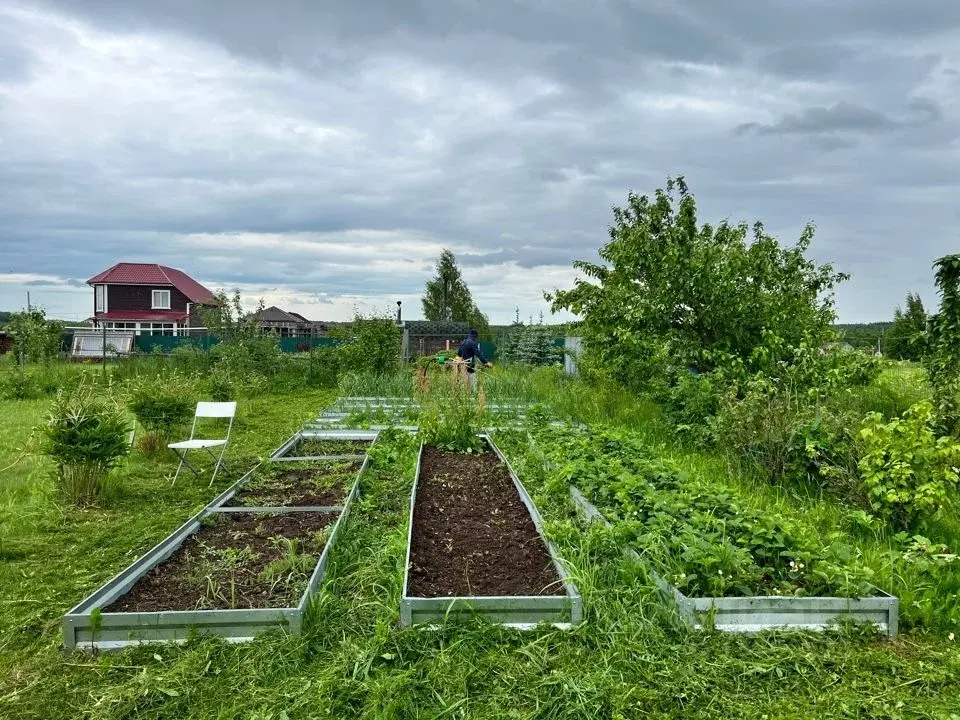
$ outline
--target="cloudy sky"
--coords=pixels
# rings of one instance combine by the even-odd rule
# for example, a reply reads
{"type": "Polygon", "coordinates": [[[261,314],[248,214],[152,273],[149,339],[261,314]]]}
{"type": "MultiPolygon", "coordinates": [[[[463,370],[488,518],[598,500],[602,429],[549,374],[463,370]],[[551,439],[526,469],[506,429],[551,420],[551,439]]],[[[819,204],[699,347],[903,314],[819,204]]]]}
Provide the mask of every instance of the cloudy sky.
{"type": "Polygon", "coordinates": [[[592,256],[605,237],[612,204],[622,204],[629,189],[651,193],[670,175],[685,174],[706,220],[762,219],[781,240],[793,242],[807,220],[819,227],[813,254],[854,275],[838,295],[842,321],[884,320],[911,289],[933,303],[931,260],[960,248],[960,3],[955,0],[137,0],[0,0],[0,310],[22,307],[27,292],[53,314],[80,319],[92,305],[83,281],[118,260],[163,262],[181,268],[212,288],[235,288],[317,319],[345,319],[356,305],[373,310],[403,299],[407,317],[420,316],[419,294],[441,247],[456,251],[480,307],[496,322],[545,309],[541,291],[572,282],[571,259],[592,256]]]}

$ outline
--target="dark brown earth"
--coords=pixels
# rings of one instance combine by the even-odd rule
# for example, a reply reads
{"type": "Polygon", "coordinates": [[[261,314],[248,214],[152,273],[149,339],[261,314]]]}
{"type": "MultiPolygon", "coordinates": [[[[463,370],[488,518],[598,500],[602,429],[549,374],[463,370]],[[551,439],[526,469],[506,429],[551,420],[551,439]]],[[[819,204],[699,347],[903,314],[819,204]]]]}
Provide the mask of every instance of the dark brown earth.
{"type": "Polygon", "coordinates": [[[364,455],[371,444],[368,440],[334,440],[319,438],[308,438],[300,441],[288,454],[293,457],[304,457],[324,455],[364,455]]]}
{"type": "Polygon", "coordinates": [[[547,595],[561,595],[565,592],[545,545],[505,466],[494,453],[468,454],[449,452],[424,446],[414,512],[408,594],[414,597],[547,595]]]}
{"type": "Polygon", "coordinates": [[[292,607],[297,605],[326,542],[326,534],[320,532],[336,520],[337,513],[296,512],[282,515],[270,515],[247,513],[226,513],[215,515],[212,521],[187,538],[171,557],[151,570],[125,595],[106,608],[104,612],[139,612],[292,607]],[[298,540],[298,554],[307,556],[296,569],[289,566],[279,567],[271,578],[262,577],[261,573],[270,562],[288,557],[287,547],[277,541],[279,537],[298,540]]]}
{"type": "Polygon", "coordinates": [[[303,506],[334,506],[342,504],[346,497],[348,490],[363,462],[355,461],[309,467],[294,467],[277,471],[276,474],[255,477],[235,494],[229,503],[236,506],[259,506],[280,507],[303,506]]]}

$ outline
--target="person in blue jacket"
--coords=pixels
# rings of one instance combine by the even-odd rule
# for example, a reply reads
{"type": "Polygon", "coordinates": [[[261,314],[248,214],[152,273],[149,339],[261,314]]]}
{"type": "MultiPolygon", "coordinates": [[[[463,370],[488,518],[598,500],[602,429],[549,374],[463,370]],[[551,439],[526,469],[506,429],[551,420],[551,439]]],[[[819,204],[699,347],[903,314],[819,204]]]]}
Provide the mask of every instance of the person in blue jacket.
{"type": "Polygon", "coordinates": [[[493,367],[491,363],[483,356],[478,339],[478,332],[474,329],[470,329],[468,336],[460,345],[457,354],[459,359],[467,364],[467,370],[471,385],[471,389],[475,392],[477,383],[476,368],[476,362],[479,361],[489,368],[493,367]]]}

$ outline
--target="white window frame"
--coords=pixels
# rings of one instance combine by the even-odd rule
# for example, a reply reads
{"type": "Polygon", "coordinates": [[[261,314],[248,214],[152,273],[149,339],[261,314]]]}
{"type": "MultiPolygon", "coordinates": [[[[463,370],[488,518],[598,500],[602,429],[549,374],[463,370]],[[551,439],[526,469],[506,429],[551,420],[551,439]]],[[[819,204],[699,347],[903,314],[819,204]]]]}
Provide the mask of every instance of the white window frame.
{"type": "Polygon", "coordinates": [[[152,292],[152,309],[168,310],[171,309],[171,290],[155,289],[152,292]],[[157,299],[158,294],[165,294],[166,300],[166,304],[158,304],[157,299]]]}
{"type": "Polygon", "coordinates": [[[95,313],[107,313],[107,285],[99,284],[95,286],[95,313]]]}

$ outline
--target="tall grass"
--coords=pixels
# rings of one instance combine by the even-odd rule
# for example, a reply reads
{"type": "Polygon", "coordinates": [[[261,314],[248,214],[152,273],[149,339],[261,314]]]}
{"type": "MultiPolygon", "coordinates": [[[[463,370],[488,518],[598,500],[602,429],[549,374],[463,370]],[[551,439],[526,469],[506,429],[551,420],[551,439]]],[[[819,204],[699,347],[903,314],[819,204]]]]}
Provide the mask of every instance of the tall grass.
{"type": "Polygon", "coordinates": [[[412,398],[414,383],[413,368],[403,368],[391,373],[359,372],[349,372],[341,376],[338,388],[340,397],[412,398]]]}

